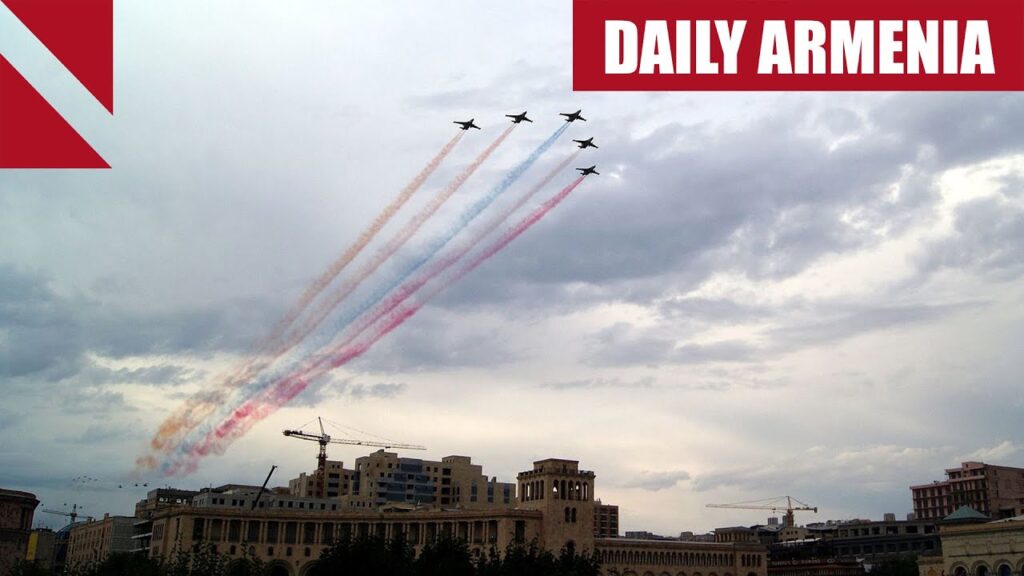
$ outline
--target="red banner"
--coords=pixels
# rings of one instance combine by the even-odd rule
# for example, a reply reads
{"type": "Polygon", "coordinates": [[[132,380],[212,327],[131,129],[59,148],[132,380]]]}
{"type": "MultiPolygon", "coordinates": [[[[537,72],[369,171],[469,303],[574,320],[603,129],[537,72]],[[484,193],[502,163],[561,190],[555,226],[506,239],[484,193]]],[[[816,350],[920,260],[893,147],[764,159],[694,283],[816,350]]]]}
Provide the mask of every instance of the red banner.
{"type": "Polygon", "coordinates": [[[861,91],[987,91],[1024,90],[1024,0],[574,0],[573,76],[575,90],[650,91],[766,90],[861,91]]]}

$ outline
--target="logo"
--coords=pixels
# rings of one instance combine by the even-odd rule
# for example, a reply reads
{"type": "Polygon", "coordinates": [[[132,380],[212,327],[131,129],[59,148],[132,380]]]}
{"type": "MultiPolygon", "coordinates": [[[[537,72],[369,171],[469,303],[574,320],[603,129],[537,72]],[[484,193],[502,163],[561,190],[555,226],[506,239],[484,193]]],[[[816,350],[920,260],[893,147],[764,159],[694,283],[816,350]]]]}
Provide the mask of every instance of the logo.
{"type": "MultiPolygon", "coordinates": [[[[0,0],[0,10],[8,9],[109,113],[113,115],[113,0],[0,0]]],[[[110,168],[108,164],[76,130],[0,52],[0,168],[110,168]]]]}
{"type": "Polygon", "coordinates": [[[1024,2],[1017,0],[731,0],[574,0],[573,27],[573,74],[575,90],[668,90],[925,91],[1024,91],[1024,2]]]}

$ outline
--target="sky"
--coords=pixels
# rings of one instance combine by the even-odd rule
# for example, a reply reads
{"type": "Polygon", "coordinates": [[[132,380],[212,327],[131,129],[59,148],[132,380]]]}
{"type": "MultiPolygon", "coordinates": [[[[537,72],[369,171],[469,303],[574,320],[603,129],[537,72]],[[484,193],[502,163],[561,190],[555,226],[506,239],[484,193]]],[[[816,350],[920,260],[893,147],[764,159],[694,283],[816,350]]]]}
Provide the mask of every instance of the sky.
{"type": "MultiPolygon", "coordinates": [[[[114,168],[107,171],[0,171],[0,487],[33,491],[48,509],[124,514],[153,486],[197,487],[261,482],[272,464],[275,485],[315,467],[316,447],[281,435],[320,416],[372,435],[428,446],[405,457],[468,456],[505,482],[544,457],[572,458],[597,475],[595,496],[620,507],[622,529],[671,534],[766,521],[762,511],[708,509],[705,505],[791,495],[820,509],[800,523],[911,513],[910,485],[932,482],[965,459],[1022,467],[1024,281],[1024,95],[1017,93],[574,93],[571,86],[571,3],[390,2],[356,3],[310,0],[299,7],[261,0],[177,1],[115,4],[115,115],[111,118],[0,8],[0,50],[82,133],[114,168]],[[441,223],[484,193],[560,124],[557,113],[579,109],[585,114],[512,190],[522,190],[572,151],[571,138],[596,138],[577,165],[599,168],[554,212],[356,361],[340,367],[187,477],[132,476],[133,465],[158,426],[182,402],[242,359],[321,272],[455,133],[452,121],[474,117],[483,130],[470,132],[409,207],[421,204],[506,128],[504,115],[528,110],[531,116],[437,215],[441,223]]],[[[366,449],[332,445],[329,457],[350,463],[366,449]]],[[[63,517],[37,512],[37,524],[59,527],[63,517]]],[[[540,195],[546,198],[573,178],[569,170],[540,195]]],[[[433,220],[409,250],[440,229],[433,220]]]]}

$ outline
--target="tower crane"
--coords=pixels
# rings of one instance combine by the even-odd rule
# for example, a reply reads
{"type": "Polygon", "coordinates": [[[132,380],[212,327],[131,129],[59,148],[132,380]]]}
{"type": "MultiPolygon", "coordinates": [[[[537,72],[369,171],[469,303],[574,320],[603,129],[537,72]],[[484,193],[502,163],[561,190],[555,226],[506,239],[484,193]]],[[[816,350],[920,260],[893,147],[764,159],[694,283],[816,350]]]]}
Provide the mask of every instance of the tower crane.
{"type": "MultiPolygon", "coordinates": [[[[70,524],[74,525],[78,516],[79,516],[78,512],[79,508],[78,508],[77,504],[73,504],[73,506],[70,512],[63,511],[59,510],[47,509],[43,509],[42,512],[50,514],[58,515],[68,517],[70,518],[70,524]]],[[[90,516],[86,516],[87,520],[91,520],[94,519],[90,516]]]]}
{"type": "Polygon", "coordinates": [[[781,496],[773,498],[728,504],[707,504],[706,507],[711,508],[748,509],[756,510],[785,511],[784,522],[784,527],[792,527],[795,525],[794,518],[794,511],[810,511],[817,513],[818,509],[802,502],[790,496],[781,496]]]}
{"type": "Polygon", "coordinates": [[[419,445],[390,442],[381,442],[340,438],[333,438],[327,434],[324,428],[322,418],[318,417],[317,420],[319,424],[320,434],[312,434],[298,430],[284,430],[283,435],[288,437],[317,442],[319,443],[319,453],[317,459],[316,483],[318,492],[313,497],[326,497],[327,491],[327,480],[326,467],[327,457],[326,448],[327,444],[339,444],[378,447],[388,449],[426,450],[426,447],[419,445]]]}

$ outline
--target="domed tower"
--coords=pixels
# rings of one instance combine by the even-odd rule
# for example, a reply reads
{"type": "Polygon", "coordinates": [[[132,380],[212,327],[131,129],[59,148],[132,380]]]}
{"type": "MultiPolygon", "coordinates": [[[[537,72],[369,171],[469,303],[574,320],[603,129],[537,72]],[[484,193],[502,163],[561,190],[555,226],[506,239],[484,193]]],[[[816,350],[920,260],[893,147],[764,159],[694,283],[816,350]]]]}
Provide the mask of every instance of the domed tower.
{"type": "Polygon", "coordinates": [[[532,470],[519,473],[518,480],[519,508],[542,511],[544,516],[541,533],[541,545],[556,553],[563,547],[572,544],[578,553],[588,553],[593,550],[594,538],[594,498],[593,493],[595,476],[593,472],[579,469],[578,461],[561,459],[546,459],[535,462],[532,470]]]}

